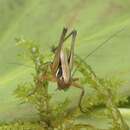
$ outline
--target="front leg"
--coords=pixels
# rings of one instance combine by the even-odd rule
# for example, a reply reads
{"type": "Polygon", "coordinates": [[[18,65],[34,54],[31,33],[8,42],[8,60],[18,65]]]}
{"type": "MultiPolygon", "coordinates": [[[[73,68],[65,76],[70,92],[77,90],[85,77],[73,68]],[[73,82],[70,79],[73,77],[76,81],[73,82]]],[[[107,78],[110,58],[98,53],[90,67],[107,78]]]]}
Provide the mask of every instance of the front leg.
{"type": "Polygon", "coordinates": [[[63,29],[60,39],[59,44],[56,50],[53,62],[51,66],[52,71],[55,75],[56,73],[60,63],[60,53],[63,46],[65,36],[67,32],[67,28],[63,28],[63,29]]]}

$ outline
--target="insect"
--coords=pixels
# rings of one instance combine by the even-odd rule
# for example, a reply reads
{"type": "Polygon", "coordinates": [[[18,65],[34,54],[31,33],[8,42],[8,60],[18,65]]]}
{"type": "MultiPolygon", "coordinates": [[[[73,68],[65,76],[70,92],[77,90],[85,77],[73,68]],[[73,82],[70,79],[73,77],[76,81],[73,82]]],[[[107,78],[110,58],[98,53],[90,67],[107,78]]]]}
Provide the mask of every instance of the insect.
{"type": "Polygon", "coordinates": [[[63,29],[59,42],[58,46],[55,50],[54,52],[55,54],[53,61],[50,65],[52,76],[48,78],[47,76],[43,75],[40,80],[48,80],[52,81],[57,82],[57,85],[59,90],[63,90],[67,89],[71,86],[81,89],[81,93],[78,105],[79,105],[80,110],[82,111],[81,102],[83,96],[85,92],[84,88],[77,82],[78,78],[74,78],[72,77],[72,73],[74,62],[74,53],[75,41],[77,33],[77,31],[76,30],[72,30],[67,36],[67,33],[68,29],[67,28],[63,28],[63,29]],[[64,48],[64,44],[67,39],[72,36],[72,38],[70,50],[65,50],[64,48]]]}
{"type": "Polygon", "coordinates": [[[77,32],[74,30],[67,36],[66,37],[67,29],[68,28],[64,28],[62,33],[61,36],[58,47],[57,48],[55,52],[55,56],[53,61],[51,65],[52,74],[53,74],[57,81],[58,88],[61,89],[65,89],[69,87],[73,84],[73,81],[76,80],[72,78],[72,73],[74,58],[74,48],[76,36],[77,32]],[[70,50],[64,50],[63,45],[64,41],[71,36],[72,34],[72,39],[71,46],[70,50]]]}

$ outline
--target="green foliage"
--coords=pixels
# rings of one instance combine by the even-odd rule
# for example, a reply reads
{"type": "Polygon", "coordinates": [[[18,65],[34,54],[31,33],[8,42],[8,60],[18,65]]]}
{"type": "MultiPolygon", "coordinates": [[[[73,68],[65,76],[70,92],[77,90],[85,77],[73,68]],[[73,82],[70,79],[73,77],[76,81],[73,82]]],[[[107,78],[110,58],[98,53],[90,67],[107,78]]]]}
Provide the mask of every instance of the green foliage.
{"type": "Polygon", "coordinates": [[[25,122],[27,123],[23,122],[18,121],[18,122],[6,124],[4,124],[0,126],[0,130],[45,130],[41,127],[43,126],[41,126],[37,123],[31,122],[25,122]]]}
{"type": "MultiPolygon", "coordinates": [[[[42,54],[38,45],[33,42],[22,40],[18,40],[18,44],[22,45],[23,47],[27,49],[27,52],[29,57],[33,63],[35,67],[35,71],[33,75],[33,82],[19,84],[17,88],[14,92],[14,94],[23,102],[30,103],[34,105],[38,113],[40,120],[40,125],[46,130],[50,129],[51,130],[52,130],[57,127],[57,130],[79,130],[83,128],[86,129],[94,130],[98,130],[98,129],[91,125],[87,124],[76,124],[75,121],[78,117],[81,114],[77,108],[74,109],[76,110],[70,111],[68,109],[69,101],[70,100],[66,99],[62,102],[55,104],[51,103],[53,96],[54,95],[49,92],[49,80],[45,80],[44,81],[43,76],[47,76],[47,77],[51,76],[50,67],[50,59],[52,55],[51,53],[49,54],[42,54]]],[[[108,118],[112,119],[112,123],[111,121],[112,127],[108,130],[129,130],[128,126],[124,120],[117,106],[118,106],[120,102],[126,102],[127,97],[122,98],[118,95],[117,91],[121,86],[123,82],[119,80],[107,78],[98,78],[97,76],[88,64],[81,59],[80,57],[76,56],[75,64],[76,64],[78,72],[82,73],[82,78],[79,80],[81,85],[89,85],[90,88],[94,91],[94,95],[92,95],[86,99],[84,101],[84,109],[85,109],[91,113],[93,110],[95,106],[104,105],[106,108],[107,113],[105,114],[108,118]]]]}

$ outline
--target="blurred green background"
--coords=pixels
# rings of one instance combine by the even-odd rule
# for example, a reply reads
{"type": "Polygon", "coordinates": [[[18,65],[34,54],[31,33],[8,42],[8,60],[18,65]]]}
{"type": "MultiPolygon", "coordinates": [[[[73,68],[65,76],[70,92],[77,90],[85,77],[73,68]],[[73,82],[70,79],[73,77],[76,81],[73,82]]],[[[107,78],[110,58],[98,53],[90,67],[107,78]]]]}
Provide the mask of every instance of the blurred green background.
{"type": "MultiPolygon", "coordinates": [[[[40,44],[43,51],[50,51],[50,47],[53,45],[57,45],[58,40],[63,27],[66,26],[71,29],[75,28],[78,32],[76,44],[76,54],[77,54],[84,58],[88,54],[100,44],[113,34],[122,28],[124,28],[124,30],[118,34],[86,60],[86,61],[100,77],[109,76],[120,78],[126,81],[122,93],[130,95],[130,23],[130,0],[64,0],[57,0],[55,1],[49,0],[0,0],[0,121],[8,121],[20,119],[25,119],[36,118],[36,113],[32,106],[28,105],[20,105],[18,99],[14,98],[13,91],[17,86],[17,84],[30,79],[30,75],[32,71],[32,68],[25,67],[21,65],[9,64],[12,63],[17,63],[28,64],[21,59],[16,56],[21,52],[16,46],[15,39],[21,37],[28,39],[34,40],[40,44]]],[[[58,96],[72,96],[70,97],[78,96],[78,90],[71,89],[66,92],[57,92],[55,99],[56,101],[58,96]],[[74,92],[76,93],[74,96],[74,92]]]]}

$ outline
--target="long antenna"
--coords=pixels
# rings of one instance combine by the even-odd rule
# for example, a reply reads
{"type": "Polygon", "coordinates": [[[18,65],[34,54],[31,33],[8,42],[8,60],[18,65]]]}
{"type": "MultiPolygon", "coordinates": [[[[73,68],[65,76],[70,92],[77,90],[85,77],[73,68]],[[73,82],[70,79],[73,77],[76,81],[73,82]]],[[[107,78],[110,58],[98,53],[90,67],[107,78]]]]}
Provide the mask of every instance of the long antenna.
{"type": "MultiPolygon", "coordinates": [[[[122,32],[126,27],[126,26],[121,29],[117,31],[109,37],[99,45],[86,56],[83,58],[84,61],[90,57],[92,55],[99,49],[104,45],[107,43],[109,42],[107,41],[109,41],[113,38],[118,34],[122,32]]],[[[77,70],[77,66],[73,72],[72,77],[74,75],[77,70]]]]}
{"type": "Polygon", "coordinates": [[[86,56],[83,60],[85,60],[93,54],[100,48],[113,38],[118,34],[122,32],[125,28],[124,26],[123,28],[117,31],[109,37],[98,46],[86,56]]]}

